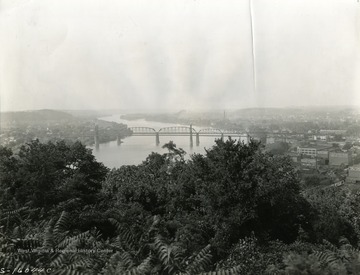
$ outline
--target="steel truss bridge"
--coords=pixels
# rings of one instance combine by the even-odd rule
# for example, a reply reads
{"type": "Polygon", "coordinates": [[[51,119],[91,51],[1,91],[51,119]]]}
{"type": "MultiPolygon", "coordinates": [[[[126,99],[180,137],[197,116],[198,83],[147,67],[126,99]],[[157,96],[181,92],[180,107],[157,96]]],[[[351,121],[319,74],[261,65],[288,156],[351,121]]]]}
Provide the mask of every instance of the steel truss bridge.
{"type": "MultiPolygon", "coordinates": [[[[301,135],[304,136],[309,133],[278,133],[263,131],[254,132],[256,131],[247,132],[249,131],[235,129],[231,130],[223,130],[216,128],[204,128],[197,130],[191,126],[178,126],[166,127],[156,130],[150,127],[129,127],[128,129],[132,131],[132,136],[154,136],[157,147],[160,143],[160,136],[189,136],[190,146],[193,147],[193,137],[195,136],[196,147],[200,145],[200,136],[209,137],[217,137],[222,139],[225,137],[235,137],[249,142],[250,138],[258,139],[264,137],[269,138],[280,137],[281,140],[286,141],[290,137],[301,135]]],[[[99,147],[99,136],[98,125],[95,126],[94,136],[90,135],[81,137],[94,137],[95,145],[96,149],[100,148],[99,147]]],[[[119,135],[117,137],[118,146],[121,144],[121,139],[119,135]]],[[[76,138],[78,137],[66,136],[68,138],[76,138]]]]}
{"type": "Polygon", "coordinates": [[[155,136],[156,145],[160,145],[160,136],[190,136],[190,146],[193,146],[193,136],[195,136],[196,142],[196,146],[199,146],[200,142],[200,136],[213,137],[218,137],[222,139],[226,136],[227,137],[233,137],[246,138],[248,142],[251,135],[258,134],[264,134],[263,132],[255,133],[256,132],[251,133],[241,130],[222,130],[215,128],[204,128],[197,131],[191,126],[180,126],[166,127],[156,130],[150,127],[128,127],[132,132],[132,136],[155,136]]]}

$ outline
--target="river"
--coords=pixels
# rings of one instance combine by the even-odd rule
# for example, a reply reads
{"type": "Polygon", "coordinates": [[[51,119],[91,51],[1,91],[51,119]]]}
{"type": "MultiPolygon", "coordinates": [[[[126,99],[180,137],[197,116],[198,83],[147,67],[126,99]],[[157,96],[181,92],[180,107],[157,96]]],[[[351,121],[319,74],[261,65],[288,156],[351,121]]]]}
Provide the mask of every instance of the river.
{"type": "MultiPolygon", "coordinates": [[[[200,136],[200,146],[195,146],[195,136],[193,137],[194,141],[194,146],[190,147],[190,136],[175,136],[171,137],[167,136],[160,136],[160,145],[156,146],[155,136],[131,136],[122,140],[122,144],[118,145],[117,141],[113,141],[100,144],[98,149],[95,149],[95,146],[88,147],[93,150],[93,153],[97,160],[104,163],[108,168],[116,168],[125,165],[136,165],[141,163],[152,152],[165,153],[168,151],[162,148],[163,145],[171,140],[176,144],[177,148],[181,148],[185,150],[187,154],[187,158],[194,153],[205,153],[205,148],[211,148],[214,144],[215,137],[208,137],[200,136]]],[[[120,115],[114,115],[110,116],[98,118],[107,121],[111,121],[125,124],[129,127],[135,127],[139,126],[146,127],[150,127],[159,130],[160,128],[172,126],[185,126],[185,125],[165,123],[147,121],[143,119],[133,120],[129,121],[120,118],[120,115]]],[[[196,130],[203,128],[201,127],[192,126],[196,130]]]]}

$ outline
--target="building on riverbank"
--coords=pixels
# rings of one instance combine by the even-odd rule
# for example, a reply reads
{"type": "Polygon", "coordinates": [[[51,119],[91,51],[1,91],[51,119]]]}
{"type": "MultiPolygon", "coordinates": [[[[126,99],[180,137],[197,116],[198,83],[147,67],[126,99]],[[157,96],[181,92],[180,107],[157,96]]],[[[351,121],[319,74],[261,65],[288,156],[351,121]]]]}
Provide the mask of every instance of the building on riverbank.
{"type": "Polygon", "coordinates": [[[346,178],[346,183],[359,183],[360,185],[360,164],[356,165],[349,167],[348,172],[348,174],[346,178]]]}
{"type": "Polygon", "coordinates": [[[329,165],[331,166],[350,165],[352,161],[352,156],[351,152],[329,152],[329,165]]]}

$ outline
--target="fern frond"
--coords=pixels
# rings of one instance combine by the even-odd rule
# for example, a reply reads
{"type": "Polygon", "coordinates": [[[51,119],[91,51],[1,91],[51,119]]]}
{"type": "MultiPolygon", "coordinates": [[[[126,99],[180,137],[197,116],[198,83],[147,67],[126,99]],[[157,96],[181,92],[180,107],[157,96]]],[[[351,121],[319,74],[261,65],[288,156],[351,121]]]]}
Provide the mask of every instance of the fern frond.
{"type": "Polygon", "coordinates": [[[310,257],[314,257],[316,260],[320,262],[324,265],[328,265],[330,266],[337,261],[337,259],[333,252],[329,251],[316,251],[310,255],[310,257]]]}
{"type": "Polygon", "coordinates": [[[348,239],[344,237],[340,237],[339,241],[339,245],[342,246],[347,245],[351,245],[348,239]]]}
{"type": "Polygon", "coordinates": [[[16,263],[16,259],[12,256],[14,255],[5,255],[2,257],[0,257],[0,263],[1,267],[8,268],[13,268],[16,263]]]}
{"type": "Polygon", "coordinates": [[[152,264],[153,256],[151,255],[149,255],[137,268],[138,271],[142,272],[142,274],[147,273],[145,272],[150,272],[151,268],[152,268],[152,264]]]}
{"type": "Polygon", "coordinates": [[[145,274],[151,271],[152,267],[152,263],[151,263],[153,258],[152,255],[149,255],[139,266],[135,267],[130,270],[128,270],[123,274],[130,275],[134,275],[132,274],[139,275],[145,274]]]}
{"type": "Polygon", "coordinates": [[[186,271],[190,273],[188,274],[195,274],[205,270],[205,268],[211,264],[211,258],[212,256],[210,252],[211,247],[212,246],[208,245],[200,251],[193,260],[191,264],[186,268],[186,271]]]}
{"type": "Polygon", "coordinates": [[[81,258],[71,264],[67,265],[66,268],[69,269],[85,268],[87,269],[92,267],[93,265],[93,261],[88,258],[81,258]]]}
{"type": "Polygon", "coordinates": [[[8,255],[1,259],[0,257],[0,266],[6,269],[17,270],[21,268],[31,267],[29,263],[21,260],[17,257],[13,255],[8,255]]]}
{"type": "Polygon", "coordinates": [[[97,240],[101,240],[102,236],[102,235],[101,231],[96,228],[91,232],[91,233],[93,237],[97,240]]]}
{"type": "Polygon", "coordinates": [[[14,270],[24,270],[28,268],[29,270],[31,269],[31,265],[28,264],[30,263],[19,261],[17,261],[16,266],[15,264],[14,270]]]}
{"type": "Polygon", "coordinates": [[[90,235],[89,231],[85,231],[87,232],[78,233],[80,234],[71,237],[67,237],[58,244],[58,248],[61,249],[65,248],[70,249],[68,248],[74,247],[82,241],[86,241],[90,239],[91,235],[90,235]]]}
{"type": "Polygon", "coordinates": [[[17,239],[14,243],[16,248],[27,249],[33,249],[37,248],[41,246],[41,242],[39,240],[35,239],[17,239]]]}
{"type": "Polygon", "coordinates": [[[53,274],[58,275],[85,275],[92,274],[88,271],[84,271],[68,269],[61,269],[59,270],[58,270],[53,274]]]}
{"type": "Polygon", "coordinates": [[[154,244],[155,250],[157,253],[160,260],[164,266],[166,266],[168,265],[170,261],[170,257],[171,251],[169,246],[163,242],[161,238],[158,235],[155,239],[154,244]]]}
{"type": "Polygon", "coordinates": [[[52,255],[50,265],[52,267],[59,267],[63,266],[64,262],[65,264],[66,255],[63,253],[54,253],[54,255],[52,255]]]}
{"type": "Polygon", "coordinates": [[[17,226],[13,229],[12,236],[14,237],[21,238],[22,236],[22,231],[20,227],[21,226],[17,226]]]}
{"type": "Polygon", "coordinates": [[[43,239],[43,247],[46,249],[50,249],[54,247],[54,240],[53,229],[50,222],[50,224],[45,229],[45,233],[43,239]]]}
{"type": "Polygon", "coordinates": [[[116,219],[110,218],[109,219],[110,223],[114,225],[116,228],[118,234],[117,243],[119,246],[119,248],[123,248],[125,250],[135,250],[136,244],[136,238],[131,232],[128,228],[124,228],[116,219]]]}
{"type": "Polygon", "coordinates": [[[179,266],[180,266],[180,262],[181,252],[177,246],[175,245],[169,245],[167,244],[162,240],[160,236],[156,236],[158,237],[155,237],[154,244],[153,243],[155,253],[156,253],[159,260],[163,269],[166,270],[168,274],[173,274],[180,269],[179,266]]]}
{"type": "Polygon", "coordinates": [[[326,249],[327,249],[335,253],[337,253],[338,249],[337,247],[327,240],[325,238],[323,241],[324,246],[325,244],[326,249]]]}
{"type": "Polygon", "coordinates": [[[28,209],[30,207],[25,206],[15,210],[7,211],[3,212],[3,215],[8,216],[13,216],[22,212],[28,209]]]}
{"type": "Polygon", "coordinates": [[[122,231],[122,227],[120,223],[115,219],[114,218],[110,218],[108,219],[111,224],[114,225],[118,233],[120,233],[122,231]]]}
{"type": "Polygon", "coordinates": [[[116,273],[117,269],[118,269],[119,272],[121,267],[119,269],[118,267],[119,263],[121,263],[121,254],[122,253],[118,252],[112,255],[104,268],[102,273],[106,274],[104,275],[111,274],[115,274],[120,273],[118,272],[116,273]]]}
{"type": "Polygon", "coordinates": [[[132,256],[127,252],[117,252],[111,256],[105,268],[103,273],[108,275],[112,274],[110,275],[124,274],[130,270],[132,272],[136,272],[136,268],[137,268],[134,263],[132,256]]]}
{"type": "Polygon", "coordinates": [[[240,266],[236,266],[228,269],[213,271],[211,272],[201,273],[197,275],[239,275],[241,274],[241,270],[240,266]]]}
{"type": "Polygon", "coordinates": [[[70,223],[70,217],[68,213],[64,211],[61,214],[60,218],[59,218],[54,227],[54,231],[53,229],[54,234],[60,234],[64,232],[65,232],[68,227],[70,223]]]}
{"type": "Polygon", "coordinates": [[[121,255],[120,262],[121,260],[121,266],[122,266],[126,269],[130,269],[134,267],[135,265],[133,258],[130,253],[126,252],[123,252],[121,255]]]}
{"type": "Polygon", "coordinates": [[[20,253],[22,254],[17,254],[16,256],[17,260],[20,260],[18,261],[29,263],[31,261],[31,257],[32,258],[30,253],[20,253]]]}

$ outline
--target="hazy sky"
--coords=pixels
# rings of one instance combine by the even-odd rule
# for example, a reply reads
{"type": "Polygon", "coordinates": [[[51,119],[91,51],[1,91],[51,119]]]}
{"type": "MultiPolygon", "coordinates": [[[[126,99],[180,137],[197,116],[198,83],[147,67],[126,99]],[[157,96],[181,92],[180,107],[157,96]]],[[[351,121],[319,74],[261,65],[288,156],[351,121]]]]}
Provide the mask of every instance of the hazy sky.
{"type": "Polygon", "coordinates": [[[252,0],[256,81],[256,90],[254,86],[250,11],[249,0],[54,0],[0,0],[0,79],[1,111],[48,108],[63,109],[102,109],[125,108],[172,109],[216,108],[277,107],[303,105],[360,105],[360,3],[355,0],[252,0]]]}

